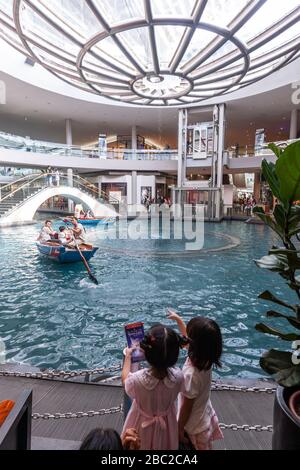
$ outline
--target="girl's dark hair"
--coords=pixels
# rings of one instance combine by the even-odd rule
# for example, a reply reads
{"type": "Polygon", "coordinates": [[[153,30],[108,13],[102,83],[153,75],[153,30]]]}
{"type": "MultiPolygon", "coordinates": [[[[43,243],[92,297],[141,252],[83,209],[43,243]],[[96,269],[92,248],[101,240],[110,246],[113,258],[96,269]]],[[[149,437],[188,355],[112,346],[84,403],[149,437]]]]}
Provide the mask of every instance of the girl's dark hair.
{"type": "Polygon", "coordinates": [[[195,317],[187,324],[187,333],[189,340],[189,349],[188,354],[190,359],[194,366],[200,370],[209,370],[214,365],[218,367],[222,367],[220,360],[222,354],[223,344],[221,331],[219,325],[214,321],[205,317],[195,317]]]}
{"type": "Polygon", "coordinates": [[[148,331],[140,345],[141,349],[145,352],[146,359],[150,365],[159,370],[164,371],[175,365],[178,359],[180,348],[187,344],[187,339],[179,335],[172,329],[160,324],[155,325],[148,331]]]}
{"type": "Polygon", "coordinates": [[[108,429],[104,429],[98,428],[100,429],[95,429],[89,433],[87,437],[84,440],[81,445],[80,450],[102,451],[113,450],[123,450],[122,442],[120,437],[116,430],[108,429]]]}

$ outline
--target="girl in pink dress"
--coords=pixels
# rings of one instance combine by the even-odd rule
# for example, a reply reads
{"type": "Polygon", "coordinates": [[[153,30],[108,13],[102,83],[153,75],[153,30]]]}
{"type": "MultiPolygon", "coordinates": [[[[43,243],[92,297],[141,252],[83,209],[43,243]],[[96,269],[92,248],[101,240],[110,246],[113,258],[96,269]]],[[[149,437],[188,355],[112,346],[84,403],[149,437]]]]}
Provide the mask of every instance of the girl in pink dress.
{"type": "Polygon", "coordinates": [[[212,370],[213,365],[221,367],[220,359],[222,354],[222,337],[220,329],[217,323],[209,318],[201,317],[194,318],[188,323],[187,327],[179,315],[170,310],[168,318],[176,321],[182,334],[186,336],[189,342],[188,349],[188,358],[183,368],[185,384],[185,390],[180,394],[179,401],[179,417],[178,422],[180,442],[184,442],[186,433],[196,450],[211,450],[213,441],[224,438],[219,426],[218,419],[211,403],[210,396],[211,392],[212,370]]]}
{"type": "Polygon", "coordinates": [[[130,374],[132,349],[126,349],[122,378],[126,393],[133,401],[132,405],[123,428],[123,433],[130,428],[136,429],[141,441],[141,450],[177,450],[179,441],[178,436],[178,428],[176,416],[176,401],[179,393],[184,390],[184,378],[181,370],[174,367],[178,359],[180,348],[186,344],[186,340],[180,336],[173,330],[162,325],[156,325],[149,330],[140,346],[144,350],[146,359],[151,367],[130,374]]]}

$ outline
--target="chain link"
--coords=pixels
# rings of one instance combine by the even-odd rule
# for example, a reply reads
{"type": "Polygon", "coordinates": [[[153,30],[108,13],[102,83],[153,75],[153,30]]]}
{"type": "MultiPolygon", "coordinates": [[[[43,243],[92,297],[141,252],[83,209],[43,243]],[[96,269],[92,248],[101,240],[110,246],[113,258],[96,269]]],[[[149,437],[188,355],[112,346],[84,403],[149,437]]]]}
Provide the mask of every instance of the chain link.
{"type": "MultiPolygon", "coordinates": [[[[107,409],[102,409],[98,411],[77,412],[59,413],[52,414],[48,413],[42,414],[36,413],[32,415],[32,420],[51,420],[68,419],[66,420],[75,419],[89,418],[121,413],[123,412],[123,405],[120,406],[107,409]]],[[[263,426],[265,425],[250,425],[246,424],[242,425],[232,424],[228,425],[220,422],[220,428],[223,430],[241,431],[248,432],[254,431],[257,432],[273,432],[273,426],[271,425],[263,426]]]]}
{"type": "Polygon", "coordinates": [[[258,387],[256,387],[236,386],[227,384],[221,384],[213,382],[212,389],[214,391],[237,391],[245,393],[247,392],[258,393],[263,393],[272,394],[276,392],[276,388],[266,387],[262,388],[258,387]]]}
{"type": "Polygon", "coordinates": [[[248,432],[252,431],[259,432],[273,432],[273,426],[271,425],[265,425],[267,426],[261,425],[250,425],[246,424],[242,425],[233,424],[227,425],[223,423],[218,424],[222,430],[224,430],[228,429],[234,431],[244,431],[248,432]]]}
{"type": "MultiPolygon", "coordinates": [[[[34,379],[42,379],[46,380],[51,379],[83,377],[90,375],[102,375],[117,372],[122,370],[122,364],[117,365],[105,368],[99,368],[91,370],[71,371],[60,371],[38,372],[34,373],[26,372],[18,372],[0,371],[0,377],[10,377],[34,379]]],[[[259,393],[263,393],[272,394],[276,392],[276,388],[266,387],[257,387],[237,386],[229,384],[224,384],[212,381],[212,391],[231,391],[259,393]]],[[[120,379],[119,375],[102,380],[101,383],[108,383],[112,381],[120,379]]]]}
{"type": "Polygon", "coordinates": [[[122,370],[121,364],[113,366],[106,368],[99,368],[91,370],[73,371],[55,371],[30,373],[24,372],[18,372],[0,371],[0,377],[17,377],[22,378],[43,379],[68,378],[83,377],[87,375],[103,375],[107,373],[111,373],[116,372],[122,370]]]}
{"type": "Polygon", "coordinates": [[[123,405],[120,406],[107,409],[102,409],[98,411],[76,412],[60,413],[56,413],[52,414],[48,413],[43,414],[35,413],[31,416],[33,420],[40,420],[38,419],[48,420],[55,419],[53,420],[66,419],[72,419],[79,418],[77,419],[86,418],[90,418],[94,417],[115,414],[123,412],[123,405]]]}

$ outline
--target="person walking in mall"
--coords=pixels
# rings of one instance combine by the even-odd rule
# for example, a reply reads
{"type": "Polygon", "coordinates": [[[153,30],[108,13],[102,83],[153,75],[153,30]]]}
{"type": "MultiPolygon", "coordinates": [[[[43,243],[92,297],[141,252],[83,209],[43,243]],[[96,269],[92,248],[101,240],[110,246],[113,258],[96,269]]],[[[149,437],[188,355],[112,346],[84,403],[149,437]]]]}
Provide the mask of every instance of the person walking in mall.
{"type": "Polygon", "coordinates": [[[51,167],[49,166],[47,169],[46,174],[47,172],[47,182],[48,186],[53,186],[53,171],[51,167]]]}
{"type": "Polygon", "coordinates": [[[55,184],[57,187],[60,186],[60,174],[58,169],[56,168],[54,173],[55,183],[55,184]]]}

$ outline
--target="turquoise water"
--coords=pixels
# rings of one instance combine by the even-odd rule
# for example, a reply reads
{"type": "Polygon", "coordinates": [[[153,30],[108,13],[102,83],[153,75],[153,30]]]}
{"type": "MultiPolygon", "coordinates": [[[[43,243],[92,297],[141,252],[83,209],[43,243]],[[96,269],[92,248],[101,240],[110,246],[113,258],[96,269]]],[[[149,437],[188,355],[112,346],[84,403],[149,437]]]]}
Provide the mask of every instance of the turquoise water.
{"type": "Polygon", "coordinates": [[[158,321],[170,322],[166,320],[165,312],[167,307],[174,307],[187,320],[196,315],[204,315],[216,319],[222,328],[224,339],[223,369],[220,376],[254,377],[263,376],[258,364],[258,359],[263,350],[279,345],[275,339],[258,333],[254,329],[255,324],[263,320],[265,309],[271,306],[257,299],[258,293],[268,288],[278,295],[286,298],[291,295],[283,281],[275,274],[259,270],[252,260],[264,255],[276,239],[267,227],[256,225],[247,225],[242,222],[225,222],[221,224],[206,224],[205,248],[217,248],[232,243],[227,235],[240,238],[240,245],[226,251],[185,255],[182,242],[162,240],[141,240],[135,242],[127,240],[102,240],[100,236],[103,227],[87,229],[89,240],[100,246],[100,250],[90,263],[100,282],[98,287],[91,284],[81,263],[72,265],[59,265],[40,257],[34,244],[41,225],[0,230],[0,266],[1,278],[0,301],[0,336],[5,342],[8,360],[30,364],[44,368],[65,369],[91,368],[121,361],[124,345],[123,324],[142,319],[147,327],[158,321]]]}

